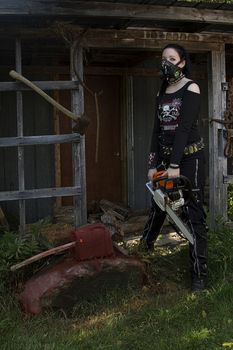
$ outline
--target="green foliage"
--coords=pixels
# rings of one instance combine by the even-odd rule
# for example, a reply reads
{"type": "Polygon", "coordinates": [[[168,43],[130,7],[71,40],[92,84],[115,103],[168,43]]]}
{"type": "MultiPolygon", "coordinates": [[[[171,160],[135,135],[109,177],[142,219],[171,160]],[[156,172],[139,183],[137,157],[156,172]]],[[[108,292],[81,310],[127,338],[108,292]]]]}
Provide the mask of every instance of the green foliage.
{"type": "Polygon", "coordinates": [[[14,272],[9,271],[11,266],[37,254],[38,253],[51,248],[54,246],[43,234],[43,229],[52,222],[49,217],[27,226],[27,233],[21,235],[17,232],[4,232],[0,230],[0,296],[8,291],[10,286],[14,291],[19,290],[24,280],[32,276],[36,271],[40,270],[43,266],[56,261],[57,257],[53,256],[36,262],[14,272]]]}
{"type": "Polygon", "coordinates": [[[217,281],[217,280],[221,283],[225,283],[227,279],[229,281],[232,279],[233,275],[232,267],[233,263],[233,249],[232,251],[233,243],[233,234],[232,230],[227,227],[224,223],[219,220],[219,224],[213,229],[209,232],[209,239],[208,237],[209,244],[209,249],[208,247],[209,255],[209,271],[211,280],[217,281]]]}
{"type": "MultiPolygon", "coordinates": [[[[233,250],[233,234],[219,219],[219,226],[209,232],[209,255],[210,287],[207,292],[194,294],[189,292],[189,285],[185,283],[184,278],[189,276],[189,271],[180,274],[182,266],[188,268],[188,247],[161,248],[147,258],[154,267],[154,285],[144,287],[142,290],[115,290],[108,294],[107,298],[101,298],[90,303],[80,302],[73,311],[72,317],[68,318],[64,312],[50,313],[31,318],[24,317],[14,299],[7,295],[0,297],[0,325],[1,349],[5,350],[12,349],[39,350],[43,349],[72,350],[112,349],[121,350],[139,349],[158,350],[219,350],[229,347],[233,344],[232,332],[233,296],[232,278],[233,250]]],[[[38,239],[33,237],[22,240],[17,234],[7,233],[2,239],[1,254],[4,249],[13,252],[7,254],[11,261],[27,257],[23,246],[28,243],[28,254],[32,255],[32,242],[38,239]]]]}
{"type": "Polygon", "coordinates": [[[32,235],[25,237],[20,236],[18,233],[10,232],[5,232],[0,238],[0,286],[3,287],[7,286],[13,279],[12,272],[10,272],[10,267],[16,263],[25,259],[26,259],[36,253],[40,250],[39,242],[36,238],[36,236],[32,235]]]}
{"type": "Polygon", "coordinates": [[[228,207],[228,216],[229,220],[233,220],[233,184],[230,184],[228,187],[227,195],[228,207]]]}
{"type": "MultiPolygon", "coordinates": [[[[20,310],[17,302],[9,295],[0,296],[0,327],[1,349],[6,350],[16,349],[33,350],[49,349],[64,350],[94,350],[98,349],[129,350],[192,350],[220,350],[226,348],[233,348],[232,326],[233,322],[233,289],[232,285],[233,277],[232,267],[233,263],[233,232],[218,219],[219,225],[209,232],[209,263],[210,285],[208,291],[194,294],[190,292],[188,250],[188,246],[166,247],[158,247],[152,255],[148,255],[146,259],[151,266],[153,283],[144,287],[140,290],[115,290],[110,292],[107,297],[96,299],[89,303],[81,301],[74,309],[70,318],[63,312],[47,313],[31,318],[24,317],[20,310]]],[[[16,252],[23,244],[19,236],[12,233],[8,233],[2,237],[1,255],[4,249],[13,251],[11,258],[15,262],[27,257],[22,253],[20,248],[16,259],[16,252]],[[17,240],[17,249],[12,248],[17,240]]],[[[34,237],[23,238],[24,244],[29,244],[29,252],[31,248],[29,241],[38,240],[36,229],[34,237]]]]}
{"type": "MultiPolygon", "coordinates": [[[[48,241],[42,234],[42,228],[46,227],[46,225],[50,224],[50,218],[46,218],[28,226],[28,233],[21,235],[17,232],[0,232],[0,294],[10,287],[18,286],[25,278],[28,278],[34,274],[35,270],[39,270],[44,264],[44,260],[42,260],[26,267],[15,272],[14,273],[10,271],[10,267],[15,264],[24,260],[38,253],[53,247],[53,244],[48,241]]],[[[55,258],[51,257],[49,260],[50,262],[56,260],[55,258]]],[[[47,258],[46,263],[49,263],[47,258]]]]}

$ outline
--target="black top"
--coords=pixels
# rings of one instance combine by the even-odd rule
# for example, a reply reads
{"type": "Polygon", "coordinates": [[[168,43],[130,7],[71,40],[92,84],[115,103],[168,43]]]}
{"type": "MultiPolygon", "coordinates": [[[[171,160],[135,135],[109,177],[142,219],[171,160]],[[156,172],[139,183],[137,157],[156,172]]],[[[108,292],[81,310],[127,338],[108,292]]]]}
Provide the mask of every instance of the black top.
{"type": "Polygon", "coordinates": [[[179,164],[183,156],[184,147],[200,140],[197,124],[198,117],[200,106],[200,94],[187,90],[188,86],[193,83],[193,81],[189,81],[179,90],[173,93],[165,93],[157,97],[157,104],[155,122],[152,136],[149,160],[149,168],[156,168],[157,162],[160,155],[160,150],[161,146],[167,146],[172,147],[172,151],[170,159],[170,163],[179,164]]]}

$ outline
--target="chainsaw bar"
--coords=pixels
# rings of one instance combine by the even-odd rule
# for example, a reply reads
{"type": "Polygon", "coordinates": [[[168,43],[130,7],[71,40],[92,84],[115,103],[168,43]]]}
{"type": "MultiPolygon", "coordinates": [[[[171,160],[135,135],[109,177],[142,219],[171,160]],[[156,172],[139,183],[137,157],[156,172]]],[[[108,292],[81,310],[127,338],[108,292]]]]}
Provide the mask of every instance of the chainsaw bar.
{"type": "Polygon", "coordinates": [[[170,204],[170,202],[167,195],[159,188],[154,190],[152,182],[148,182],[147,181],[146,186],[152,195],[155,202],[162,211],[165,211],[177,227],[181,234],[193,245],[194,243],[193,235],[190,233],[189,229],[184,222],[183,222],[172,208],[170,204]]]}

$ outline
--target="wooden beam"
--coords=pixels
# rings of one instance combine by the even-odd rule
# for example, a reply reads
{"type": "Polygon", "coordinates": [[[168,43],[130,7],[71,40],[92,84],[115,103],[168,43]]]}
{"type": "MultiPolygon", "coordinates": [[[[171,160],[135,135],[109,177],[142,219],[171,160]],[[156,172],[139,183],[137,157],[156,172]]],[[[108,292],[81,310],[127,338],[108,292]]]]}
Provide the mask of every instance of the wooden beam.
{"type": "MultiPolygon", "coordinates": [[[[82,189],[82,193],[81,198],[74,196],[74,207],[75,227],[78,227],[87,223],[87,218],[86,179],[85,147],[85,135],[82,136],[80,136],[80,144],[72,144],[72,156],[73,176],[74,186],[80,186],[82,189]]],[[[79,77],[83,81],[83,48],[78,46],[78,42],[75,41],[70,49],[70,73],[71,79],[76,81],[79,77]]],[[[83,87],[81,84],[78,92],[76,89],[71,92],[71,103],[73,112],[82,115],[84,111],[84,94],[83,87]]]]}
{"type": "MultiPolygon", "coordinates": [[[[134,47],[133,45],[135,42],[135,48],[139,48],[146,49],[151,47],[161,49],[161,45],[163,46],[165,42],[176,41],[181,41],[184,43],[195,42],[202,42],[206,45],[213,45],[213,43],[233,43],[233,37],[231,33],[219,32],[192,33],[186,32],[169,32],[158,30],[153,30],[149,28],[145,28],[115,29],[99,29],[89,28],[83,37],[81,46],[86,47],[123,47],[134,47]]],[[[58,40],[59,36],[61,37],[61,46],[63,42],[62,33],[60,35],[55,24],[50,24],[50,27],[36,28],[23,28],[19,25],[7,28],[7,32],[8,38],[13,37],[13,39],[19,32],[22,39],[35,40],[35,38],[42,39],[54,39],[58,40]]],[[[71,33],[78,38],[83,31],[80,25],[72,25],[69,23],[63,23],[64,31],[71,33]]],[[[0,38],[5,39],[6,33],[5,25],[3,28],[0,28],[0,38]]],[[[199,45],[199,51],[207,51],[204,47],[199,45]]],[[[42,68],[45,72],[49,71],[47,67],[42,68]]]]}
{"type": "Polygon", "coordinates": [[[32,1],[23,0],[19,1],[15,0],[7,1],[0,1],[0,15],[2,16],[7,15],[21,16],[23,15],[32,17],[32,16],[61,17],[69,16],[83,18],[108,18],[138,20],[173,21],[194,22],[216,24],[232,24],[233,11],[229,10],[228,11],[220,10],[195,8],[193,7],[168,6],[141,4],[112,3],[101,1],[75,1],[67,0],[59,1],[49,0],[45,1],[41,0],[30,0],[32,1]]]}
{"type": "MultiPolygon", "coordinates": [[[[60,144],[55,144],[54,148],[55,178],[55,186],[57,187],[61,187],[62,183],[61,174],[61,148],[60,144]]],[[[61,134],[60,133],[60,114],[54,107],[53,111],[54,129],[54,133],[57,135],[61,134]]],[[[57,197],[55,203],[55,210],[62,206],[62,199],[61,197],[57,197]]],[[[53,97],[56,101],[60,102],[59,99],[60,95],[59,91],[54,91],[53,93],[53,97]]],[[[59,75],[57,73],[54,78],[59,79],[59,75]]]]}
{"type": "MultiPolygon", "coordinates": [[[[230,42],[233,42],[232,35],[227,37],[210,34],[204,35],[197,33],[170,32],[166,32],[147,30],[134,29],[130,30],[107,30],[98,29],[94,30],[88,30],[82,39],[82,47],[105,48],[123,48],[148,49],[154,49],[161,50],[167,43],[178,42],[186,47],[189,51],[198,52],[204,52],[214,50],[218,50],[221,44],[228,38],[230,42]],[[206,45],[199,45],[203,42],[206,45]]],[[[78,30],[78,34],[81,31],[77,28],[78,30]]],[[[75,28],[73,33],[75,34],[75,28]]]]}
{"type": "Polygon", "coordinates": [[[36,189],[20,191],[4,191],[0,192],[0,201],[21,200],[32,199],[45,198],[49,198],[61,196],[80,196],[81,192],[81,191],[80,187],[62,187],[58,188],[54,188],[36,189]]]}
{"type": "Polygon", "coordinates": [[[10,137],[0,138],[0,147],[7,147],[24,146],[52,144],[56,144],[74,142],[79,142],[80,140],[80,134],[76,133],[72,133],[74,134],[51,135],[33,136],[28,136],[10,137]]]}
{"type": "MultiPolygon", "coordinates": [[[[111,75],[132,76],[140,76],[159,77],[159,69],[155,68],[137,68],[131,67],[133,68],[117,67],[96,66],[87,66],[84,71],[86,75],[111,75]]],[[[205,73],[203,72],[194,72],[196,73],[192,75],[193,79],[206,79],[207,77],[205,73]]]]}
{"type": "MultiPolygon", "coordinates": [[[[25,183],[24,154],[24,147],[19,145],[17,149],[18,163],[18,187],[20,191],[24,191],[25,187],[25,183]]],[[[16,104],[17,126],[17,137],[23,137],[23,97],[21,91],[16,91],[16,104]]],[[[25,201],[20,199],[19,202],[19,230],[20,234],[24,234],[26,226],[26,210],[25,201]]],[[[15,42],[15,53],[16,71],[21,74],[22,71],[22,60],[21,45],[21,41],[18,37],[15,42]]]]}
{"type": "MultiPolygon", "coordinates": [[[[43,90],[70,90],[77,89],[79,85],[78,81],[35,81],[33,83],[43,90]]],[[[17,82],[0,82],[0,91],[22,91],[31,90],[30,88],[25,86],[24,84],[17,82]]]]}
{"type": "MultiPolygon", "coordinates": [[[[22,70],[26,76],[30,76],[30,74],[39,74],[42,76],[47,76],[48,72],[48,66],[46,66],[42,64],[41,65],[35,64],[37,65],[24,65],[22,66],[22,70]]],[[[65,65],[55,65],[49,66],[49,73],[52,75],[59,74],[64,75],[68,75],[69,73],[69,64],[65,65]]],[[[0,73],[4,74],[7,70],[9,72],[12,68],[13,67],[6,64],[1,64],[0,67],[0,73]]],[[[6,82],[7,84],[9,83],[10,88],[9,89],[11,88],[12,84],[19,84],[16,86],[23,86],[22,84],[18,82],[6,82]]],[[[37,81],[39,82],[34,81],[35,84],[41,84],[43,82],[41,81],[37,81]]],[[[41,90],[43,86],[40,85],[41,90]]],[[[25,91],[27,89],[26,85],[25,87],[25,91]]],[[[73,82],[70,83],[73,84],[73,82]]],[[[63,85],[63,80],[62,83],[63,85]]]]}
{"type": "MultiPolygon", "coordinates": [[[[211,226],[214,227],[219,219],[222,218],[226,219],[227,215],[227,187],[224,181],[224,177],[227,173],[227,160],[224,156],[224,145],[225,141],[223,135],[224,125],[216,122],[210,124],[209,131],[209,199],[210,221],[211,226]]],[[[225,48],[223,44],[220,51],[212,51],[209,64],[209,104],[208,102],[209,110],[209,118],[222,119],[224,119],[226,93],[221,89],[221,83],[225,81],[225,48]]]]}

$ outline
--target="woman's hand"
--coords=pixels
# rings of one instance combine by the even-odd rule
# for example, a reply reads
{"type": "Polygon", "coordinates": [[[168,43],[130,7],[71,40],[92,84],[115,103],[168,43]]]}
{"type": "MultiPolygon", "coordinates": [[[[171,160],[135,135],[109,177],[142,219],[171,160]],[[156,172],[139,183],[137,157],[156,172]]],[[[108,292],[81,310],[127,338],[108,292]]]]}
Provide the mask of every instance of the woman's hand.
{"type": "Polygon", "coordinates": [[[168,178],[175,178],[180,176],[180,168],[175,168],[177,169],[171,168],[169,167],[167,170],[165,176],[166,174],[168,178]]]}
{"type": "Polygon", "coordinates": [[[155,177],[157,173],[157,169],[155,168],[153,169],[149,169],[148,174],[148,178],[150,181],[154,181],[153,180],[155,177]]]}

